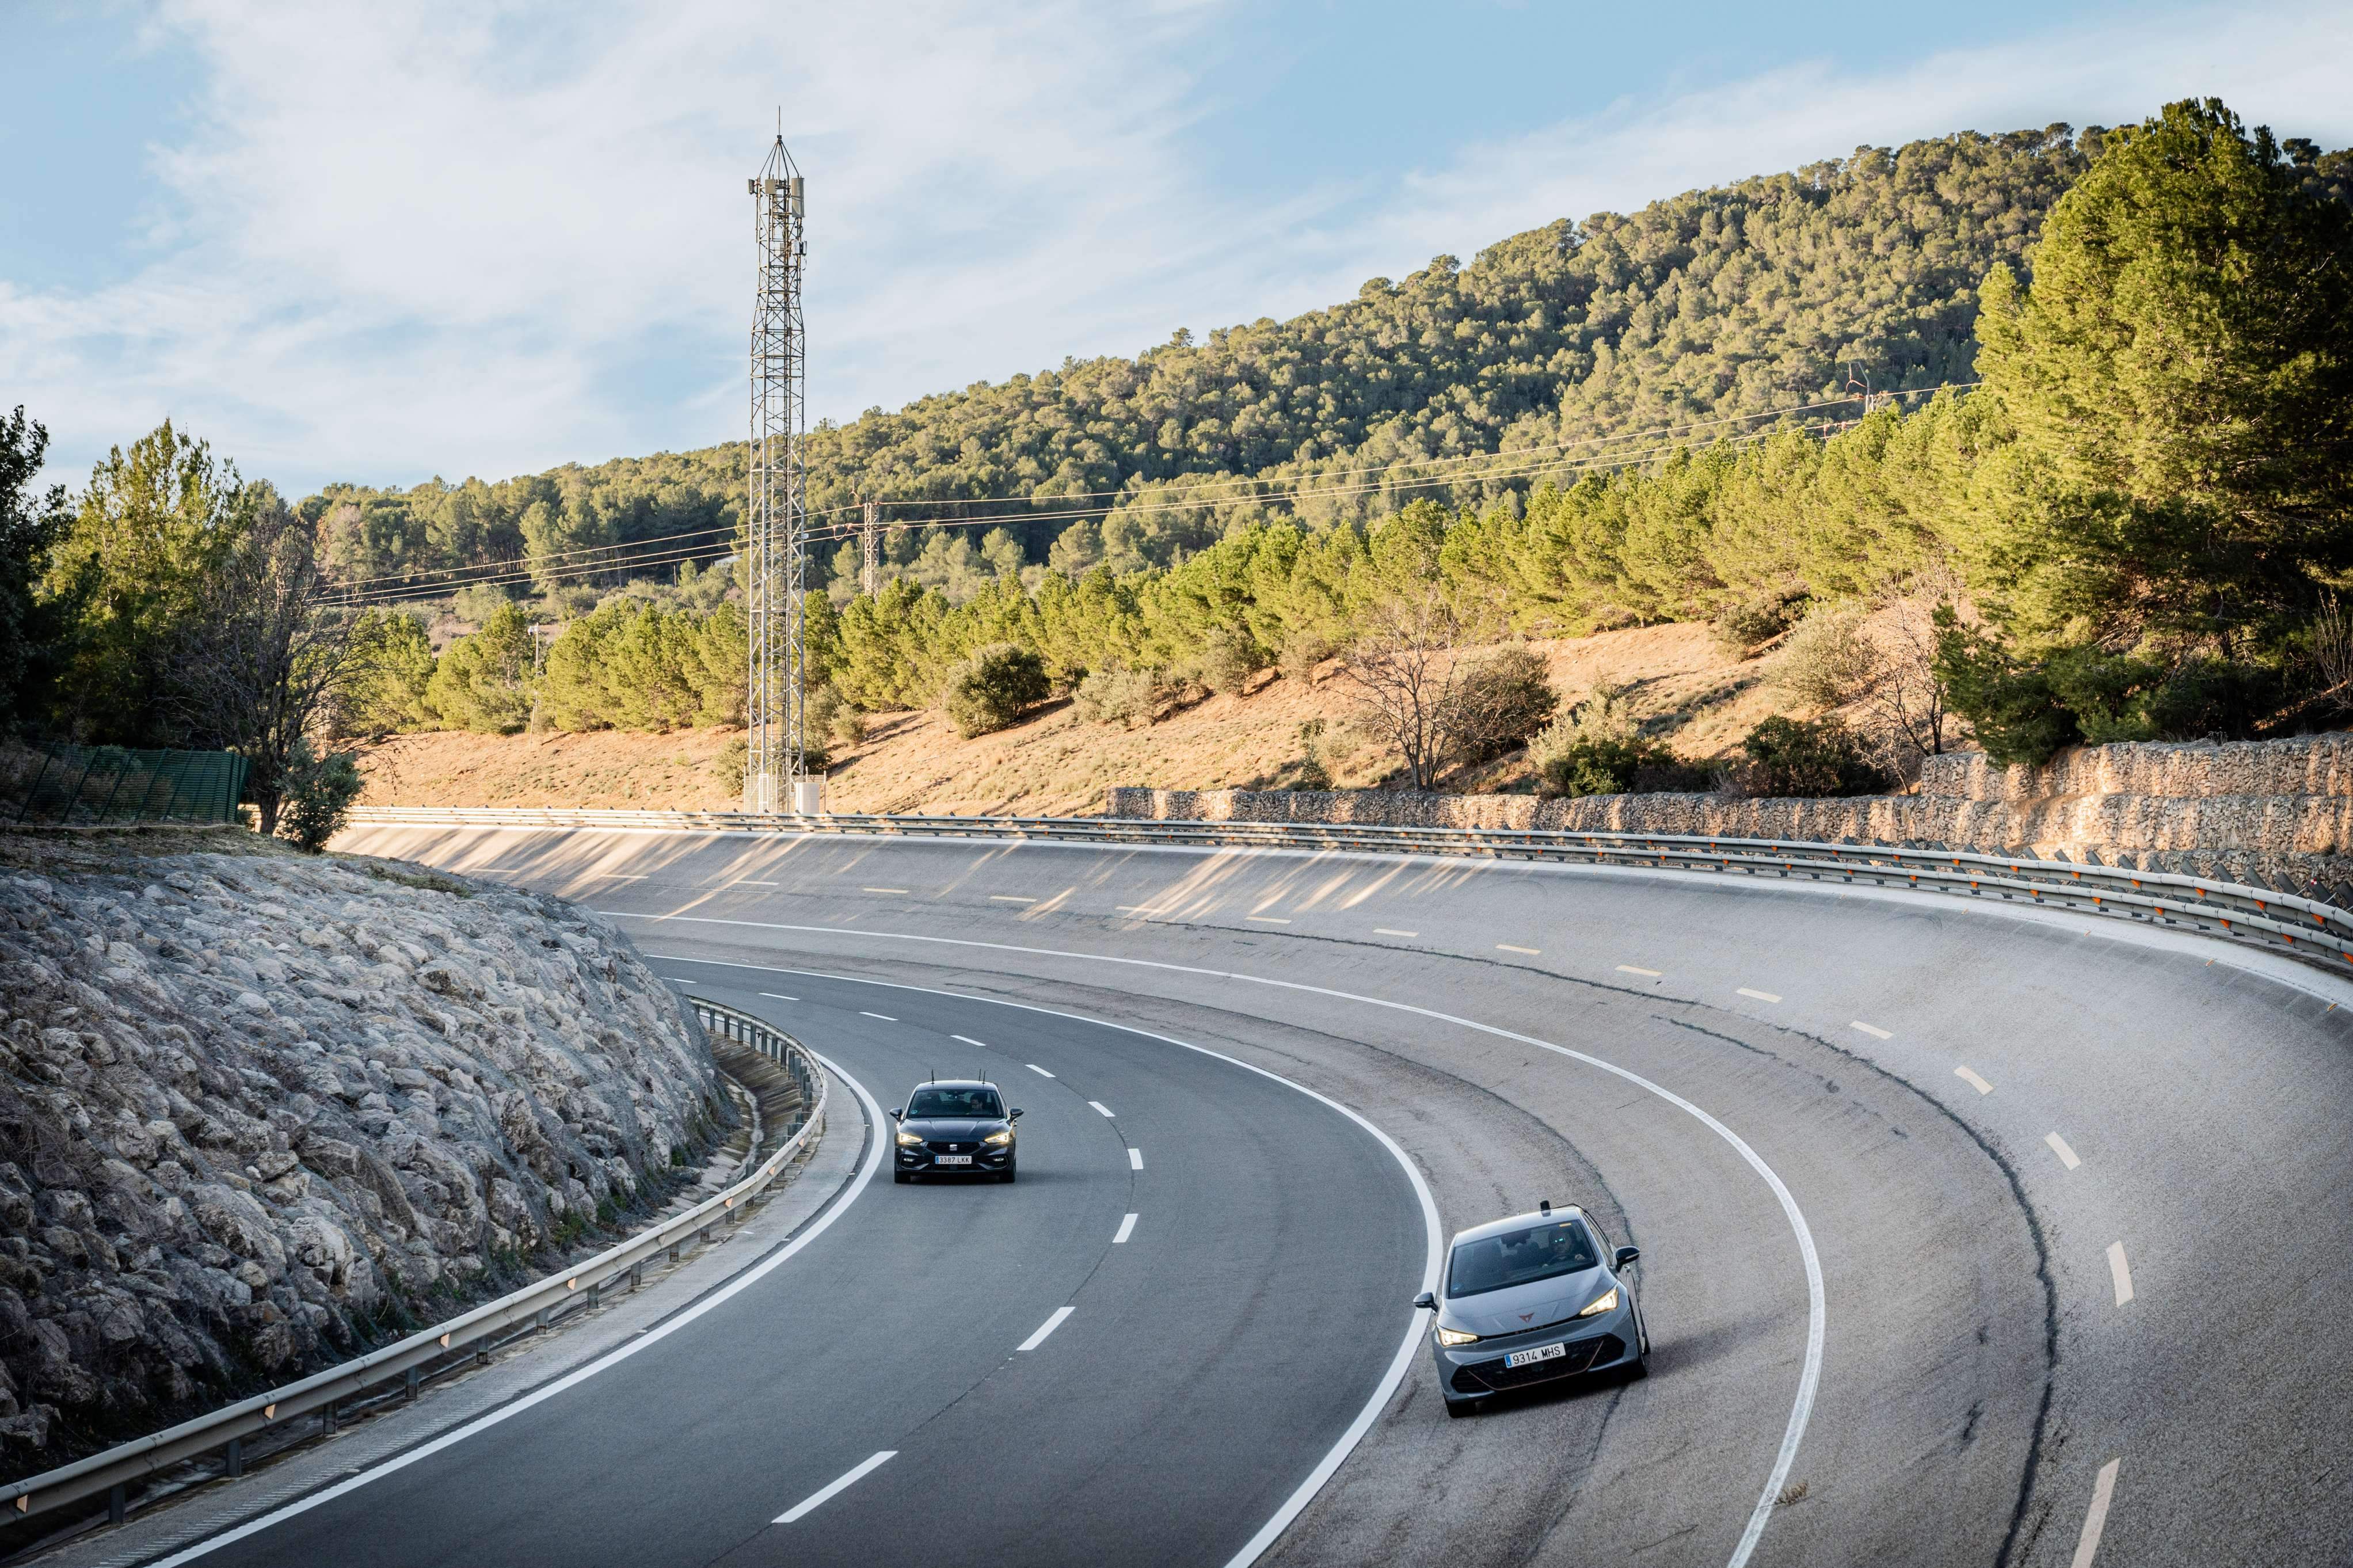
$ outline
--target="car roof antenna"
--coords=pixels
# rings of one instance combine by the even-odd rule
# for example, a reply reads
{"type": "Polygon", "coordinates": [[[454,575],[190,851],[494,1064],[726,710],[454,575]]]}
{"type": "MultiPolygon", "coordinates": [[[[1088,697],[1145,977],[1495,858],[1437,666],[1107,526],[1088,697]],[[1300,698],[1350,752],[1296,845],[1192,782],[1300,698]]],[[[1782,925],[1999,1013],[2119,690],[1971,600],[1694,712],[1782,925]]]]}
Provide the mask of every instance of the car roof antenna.
{"type": "Polygon", "coordinates": [[[1552,1211],[1551,1202],[1547,1199],[1540,1201],[1540,1214],[1549,1215],[1552,1211]]]}

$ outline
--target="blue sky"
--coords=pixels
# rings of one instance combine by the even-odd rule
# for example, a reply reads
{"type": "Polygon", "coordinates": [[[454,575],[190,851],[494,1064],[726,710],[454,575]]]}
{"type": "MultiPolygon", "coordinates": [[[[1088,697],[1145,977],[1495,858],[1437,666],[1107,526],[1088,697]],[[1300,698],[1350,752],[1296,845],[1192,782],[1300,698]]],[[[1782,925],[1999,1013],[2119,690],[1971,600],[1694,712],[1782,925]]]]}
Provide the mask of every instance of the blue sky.
{"type": "Polygon", "coordinates": [[[710,0],[691,5],[433,3],[344,7],[195,0],[101,4],[6,0],[0,25],[0,407],[21,401],[53,432],[52,475],[74,483],[100,454],[168,416],[294,494],[335,479],[395,485],[702,445],[738,434],[752,256],[744,187],[782,104],[787,138],[810,179],[811,410],[834,418],[1082,355],[1136,351],[1172,332],[1298,312],[1535,225],[1926,134],[2137,119],[2168,98],[2213,93],[2284,133],[2353,144],[2353,16],[2342,5],[1816,5],[1271,3],[827,5],[710,0]]]}

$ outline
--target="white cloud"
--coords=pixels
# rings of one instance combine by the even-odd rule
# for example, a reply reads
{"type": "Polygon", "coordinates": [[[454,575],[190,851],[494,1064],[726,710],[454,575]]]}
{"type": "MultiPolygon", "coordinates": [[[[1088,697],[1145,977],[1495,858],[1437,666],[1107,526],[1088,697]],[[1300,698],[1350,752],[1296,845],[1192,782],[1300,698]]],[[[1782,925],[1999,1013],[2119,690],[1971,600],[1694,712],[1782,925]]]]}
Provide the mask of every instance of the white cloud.
{"type": "Polygon", "coordinates": [[[657,8],[464,5],[332,8],[230,0],[165,0],[154,35],[196,61],[197,117],[188,141],[152,155],[165,199],[144,267],[126,281],[93,291],[0,289],[0,379],[58,432],[64,472],[170,413],[259,473],[302,488],[333,476],[405,483],[432,471],[493,476],[733,434],[751,271],[749,199],[736,182],[757,167],[776,103],[810,181],[812,408],[838,416],[1089,352],[1129,351],[1169,330],[1304,310],[1448,250],[1461,254],[1534,225],[1922,134],[2138,117],[2166,98],[2212,91],[2285,131],[2353,142],[2341,80],[2353,20],[2322,9],[2252,25],[2221,11],[2143,20],[2127,37],[2056,33],[1858,76],[1808,67],[1579,115],[1534,134],[1442,150],[1433,164],[1383,184],[1301,190],[1273,211],[1208,187],[1188,158],[1188,140],[1209,99],[1222,2],[1126,7],[926,0],[892,9],[732,0],[657,8]]]}

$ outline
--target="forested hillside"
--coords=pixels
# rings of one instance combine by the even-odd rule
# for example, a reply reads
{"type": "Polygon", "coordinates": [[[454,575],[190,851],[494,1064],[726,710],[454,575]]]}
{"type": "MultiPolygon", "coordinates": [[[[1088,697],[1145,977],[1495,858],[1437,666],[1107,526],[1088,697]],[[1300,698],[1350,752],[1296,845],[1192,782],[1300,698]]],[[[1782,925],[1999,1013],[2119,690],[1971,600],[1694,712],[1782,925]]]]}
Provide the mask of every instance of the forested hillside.
{"type": "MultiPolygon", "coordinates": [[[[913,527],[892,537],[893,564],[958,599],[1023,564],[1134,568],[1210,544],[1237,521],[1286,514],[1309,525],[1383,514],[1414,495],[1474,507],[1534,487],[1532,474],[1398,491],[1418,460],[1524,450],[1535,461],[1589,459],[1595,439],[1748,415],[1843,395],[1852,374],[1882,390],[1928,387],[1971,377],[1978,286],[1995,261],[2021,260],[2051,205],[2096,153],[2101,133],[2045,131],[1940,137],[1673,196],[1633,213],[1562,221],[1500,241],[1465,266],[1446,256],[1402,281],[1371,279],[1352,300],[1295,318],[1186,334],[1138,355],[1075,362],[817,429],[807,440],[811,509],[839,523],[867,495],[896,524],[1029,511],[1000,535],[932,537],[913,527]],[[1259,499],[1261,489],[1335,491],[1286,504],[1259,499]],[[1102,520],[1071,518],[1073,502],[1113,506],[1102,520]]],[[[302,503],[325,527],[330,559],[343,579],[384,588],[408,573],[537,558],[541,585],[600,557],[577,553],[705,530],[691,543],[715,556],[737,518],[743,453],[732,444],[499,482],[432,482],[403,493],[336,487],[302,503]]],[[[820,574],[846,576],[852,561],[820,552],[820,574]]]]}

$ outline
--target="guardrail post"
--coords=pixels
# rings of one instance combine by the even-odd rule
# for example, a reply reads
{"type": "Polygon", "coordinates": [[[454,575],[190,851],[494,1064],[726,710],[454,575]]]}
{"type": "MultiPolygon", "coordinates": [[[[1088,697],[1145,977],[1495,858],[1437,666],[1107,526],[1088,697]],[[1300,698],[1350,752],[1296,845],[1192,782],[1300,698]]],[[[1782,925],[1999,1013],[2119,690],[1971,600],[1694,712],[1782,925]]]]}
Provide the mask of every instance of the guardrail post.
{"type": "Polygon", "coordinates": [[[228,1478],[235,1478],[242,1476],[243,1466],[241,1438],[231,1438],[227,1447],[225,1472],[228,1478]]]}
{"type": "Polygon", "coordinates": [[[413,1366],[406,1370],[405,1380],[406,1397],[412,1402],[418,1396],[421,1379],[419,1369],[413,1366]]]}
{"type": "Polygon", "coordinates": [[[126,1494],[124,1486],[119,1483],[110,1488],[108,1504],[109,1523],[115,1525],[123,1524],[126,1515],[126,1494]]]}

